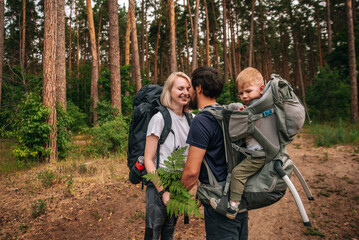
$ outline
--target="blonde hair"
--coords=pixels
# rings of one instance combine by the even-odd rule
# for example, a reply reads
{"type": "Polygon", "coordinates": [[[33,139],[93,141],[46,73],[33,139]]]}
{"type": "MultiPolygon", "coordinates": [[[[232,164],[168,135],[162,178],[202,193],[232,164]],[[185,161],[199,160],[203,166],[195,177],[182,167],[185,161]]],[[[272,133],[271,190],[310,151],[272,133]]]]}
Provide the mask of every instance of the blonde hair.
{"type": "MultiPolygon", "coordinates": [[[[161,104],[168,108],[172,109],[172,102],[171,91],[173,87],[175,80],[179,77],[185,78],[188,82],[191,87],[191,79],[185,73],[181,72],[174,72],[170,74],[170,75],[167,79],[164,85],[160,100],[161,100],[161,104]]],[[[188,110],[188,103],[184,108],[184,110],[188,110]]]]}
{"type": "Polygon", "coordinates": [[[259,86],[262,85],[264,85],[264,82],[262,74],[256,69],[251,67],[248,67],[239,73],[236,79],[236,85],[238,89],[242,88],[247,84],[255,84],[259,86]]]}

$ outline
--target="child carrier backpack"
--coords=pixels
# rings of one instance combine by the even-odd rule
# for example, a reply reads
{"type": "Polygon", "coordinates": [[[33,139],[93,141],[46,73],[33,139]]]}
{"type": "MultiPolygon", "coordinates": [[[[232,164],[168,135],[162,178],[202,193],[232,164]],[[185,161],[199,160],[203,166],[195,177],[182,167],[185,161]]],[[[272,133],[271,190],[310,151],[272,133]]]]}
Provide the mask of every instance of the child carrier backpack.
{"type": "MultiPolygon", "coordinates": [[[[164,127],[158,142],[157,151],[157,159],[159,159],[159,148],[161,144],[163,144],[170,132],[173,132],[171,128],[172,124],[172,120],[168,109],[160,103],[160,97],[162,93],[163,87],[158,85],[146,85],[140,89],[140,90],[135,96],[133,102],[133,112],[130,124],[128,143],[127,160],[127,165],[130,169],[129,176],[130,183],[137,184],[143,181],[142,176],[146,174],[145,169],[139,170],[136,166],[137,160],[143,158],[145,149],[147,129],[149,122],[153,116],[158,112],[162,114],[164,121],[164,127]]],[[[192,118],[191,114],[184,112],[185,115],[190,126],[192,118]]],[[[156,169],[158,167],[159,161],[157,161],[156,169]]]]}
{"type": "Polygon", "coordinates": [[[243,110],[239,111],[236,104],[232,104],[225,106],[220,110],[213,108],[206,108],[201,111],[209,111],[216,119],[222,128],[223,133],[228,175],[226,181],[218,183],[205,160],[203,160],[208,172],[209,184],[201,184],[197,190],[197,196],[204,204],[209,204],[209,199],[212,197],[221,199],[216,210],[225,216],[229,197],[229,189],[231,178],[231,173],[234,167],[246,158],[253,158],[266,157],[265,165],[247,180],[240,204],[239,208],[239,212],[243,212],[268,206],[278,201],[284,196],[288,185],[295,199],[303,219],[304,225],[311,226],[298,193],[289,178],[294,170],[301,183],[310,201],[314,199],[303,177],[290,158],[286,149],[286,145],[290,143],[303,126],[305,119],[306,111],[299,99],[294,93],[290,84],[278,75],[272,74],[271,79],[266,85],[262,97],[254,100],[243,110]],[[248,136],[253,136],[263,148],[263,150],[250,150],[246,148],[245,139],[248,136]]]}

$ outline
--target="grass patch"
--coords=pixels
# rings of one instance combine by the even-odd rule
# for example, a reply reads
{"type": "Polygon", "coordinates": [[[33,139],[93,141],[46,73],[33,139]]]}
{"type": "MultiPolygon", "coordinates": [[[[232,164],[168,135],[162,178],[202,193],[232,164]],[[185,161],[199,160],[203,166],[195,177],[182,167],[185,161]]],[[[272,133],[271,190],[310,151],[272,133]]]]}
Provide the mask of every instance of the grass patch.
{"type": "Polygon", "coordinates": [[[41,181],[42,185],[44,188],[48,188],[52,186],[55,182],[56,178],[55,174],[52,171],[48,170],[44,170],[44,171],[37,173],[37,176],[40,181],[41,181]]]}
{"type": "Polygon", "coordinates": [[[306,231],[304,233],[305,235],[316,236],[325,237],[325,234],[319,231],[318,228],[308,227],[306,231]]]}
{"type": "Polygon", "coordinates": [[[145,220],[145,213],[143,212],[138,212],[133,214],[132,214],[128,220],[128,222],[133,222],[139,219],[145,220]]]}
{"type": "Polygon", "coordinates": [[[14,146],[14,143],[7,139],[4,139],[0,138],[0,173],[1,175],[5,175],[9,173],[28,168],[31,164],[32,163],[26,163],[18,161],[14,158],[12,154],[12,150],[14,146]]]}
{"type": "Polygon", "coordinates": [[[32,217],[35,218],[36,218],[41,215],[45,213],[47,204],[46,201],[40,199],[35,201],[34,201],[32,205],[32,217]]]}
{"type": "Polygon", "coordinates": [[[351,144],[355,145],[359,144],[359,128],[358,123],[352,124],[344,122],[341,120],[337,121],[339,122],[320,124],[311,124],[309,127],[311,132],[315,137],[314,141],[317,146],[330,147],[336,144],[351,144]]]}

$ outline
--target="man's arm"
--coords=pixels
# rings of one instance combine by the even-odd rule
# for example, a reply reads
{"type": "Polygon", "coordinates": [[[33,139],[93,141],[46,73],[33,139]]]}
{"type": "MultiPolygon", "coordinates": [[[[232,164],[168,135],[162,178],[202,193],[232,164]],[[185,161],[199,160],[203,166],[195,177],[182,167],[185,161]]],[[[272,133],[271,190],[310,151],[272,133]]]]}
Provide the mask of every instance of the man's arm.
{"type": "Polygon", "coordinates": [[[185,165],[181,181],[181,182],[189,191],[195,185],[198,179],[202,162],[204,158],[205,152],[206,154],[206,149],[199,148],[192,145],[190,145],[188,155],[187,161],[185,165]]]}

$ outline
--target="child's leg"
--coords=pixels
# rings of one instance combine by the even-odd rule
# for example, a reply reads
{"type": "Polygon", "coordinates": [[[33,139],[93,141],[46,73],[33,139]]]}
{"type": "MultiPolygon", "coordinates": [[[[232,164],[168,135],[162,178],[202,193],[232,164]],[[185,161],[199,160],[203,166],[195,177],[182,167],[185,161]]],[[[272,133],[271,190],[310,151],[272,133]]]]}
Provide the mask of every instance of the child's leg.
{"type": "Polygon", "coordinates": [[[232,170],[230,189],[231,191],[230,197],[231,201],[238,202],[240,201],[243,194],[245,184],[248,178],[255,173],[261,168],[263,167],[265,162],[265,158],[254,158],[248,159],[246,158],[232,170]]]}

